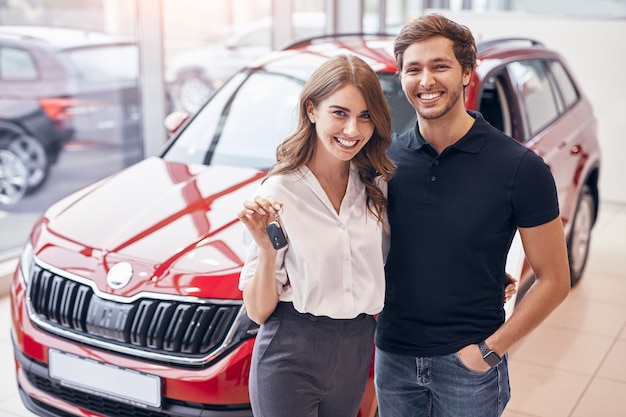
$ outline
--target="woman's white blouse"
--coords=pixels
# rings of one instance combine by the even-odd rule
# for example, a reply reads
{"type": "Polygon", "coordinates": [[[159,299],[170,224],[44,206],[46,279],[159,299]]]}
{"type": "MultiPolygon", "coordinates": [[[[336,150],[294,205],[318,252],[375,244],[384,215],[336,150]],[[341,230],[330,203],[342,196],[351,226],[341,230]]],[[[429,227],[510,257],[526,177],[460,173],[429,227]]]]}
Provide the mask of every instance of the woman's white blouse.
{"type": "MultiPolygon", "coordinates": [[[[384,301],[383,229],[381,224],[367,208],[365,188],[355,168],[351,167],[347,189],[338,214],[312,172],[305,166],[299,172],[269,177],[260,187],[256,195],[273,197],[284,204],[280,220],[288,241],[288,246],[280,250],[277,256],[276,267],[277,288],[280,301],[292,302],[299,312],[339,319],[353,318],[362,313],[373,315],[381,311],[384,301]]],[[[258,261],[256,244],[244,226],[246,260],[240,276],[239,287],[242,291],[246,284],[253,276],[258,261]]]]}

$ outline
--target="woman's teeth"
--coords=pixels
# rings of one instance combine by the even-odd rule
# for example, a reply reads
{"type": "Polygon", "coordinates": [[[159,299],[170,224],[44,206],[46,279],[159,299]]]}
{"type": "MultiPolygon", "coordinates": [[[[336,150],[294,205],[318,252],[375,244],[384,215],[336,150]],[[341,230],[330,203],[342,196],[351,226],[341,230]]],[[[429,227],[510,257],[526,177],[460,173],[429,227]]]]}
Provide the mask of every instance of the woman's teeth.
{"type": "Polygon", "coordinates": [[[337,137],[336,140],[338,142],[343,146],[348,148],[352,147],[356,145],[358,141],[356,140],[347,140],[340,138],[337,137]]]}

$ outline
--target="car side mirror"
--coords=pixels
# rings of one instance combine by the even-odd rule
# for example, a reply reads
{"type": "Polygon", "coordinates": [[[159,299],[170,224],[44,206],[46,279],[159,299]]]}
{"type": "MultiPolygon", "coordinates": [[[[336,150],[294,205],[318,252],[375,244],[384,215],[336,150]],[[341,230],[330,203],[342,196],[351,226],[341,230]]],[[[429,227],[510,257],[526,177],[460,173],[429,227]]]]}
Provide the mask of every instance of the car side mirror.
{"type": "Polygon", "coordinates": [[[188,119],[191,113],[185,111],[179,110],[180,111],[175,111],[167,115],[164,121],[164,125],[167,132],[169,136],[170,136],[177,132],[181,127],[188,119]]]}

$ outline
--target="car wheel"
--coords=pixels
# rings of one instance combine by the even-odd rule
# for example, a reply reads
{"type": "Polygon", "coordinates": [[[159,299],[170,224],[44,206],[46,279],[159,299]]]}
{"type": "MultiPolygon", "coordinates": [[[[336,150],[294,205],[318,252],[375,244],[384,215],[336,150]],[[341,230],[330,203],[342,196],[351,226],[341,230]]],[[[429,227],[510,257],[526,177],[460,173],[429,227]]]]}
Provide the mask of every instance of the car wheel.
{"type": "Polygon", "coordinates": [[[42,143],[33,137],[26,135],[20,135],[12,138],[8,144],[7,148],[22,159],[28,172],[28,179],[27,183],[29,191],[35,190],[43,184],[48,175],[50,162],[42,143]]]}
{"type": "Polygon", "coordinates": [[[592,227],[594,223],[595,209],[595,202],[590,188],[586,184],[582,189],[575,214],[568,242],[568,250],[570,270],[571,282],[572,286],[579,282],[582,277],[586,264],[590,247],[590,240],[592,227]]]}
{"type": "Polygon", "coordinates": [[[0,148],[0,204],[8,205],[17,203],[25,195],[27,188],[28,172],[26,166],[21,158],[11,151],[5,148],[0,148]]]}
{"type": "Polygon", "coordinates": [[[197,76],[189,76],[181,81],[178,94],[178,99],[180,107],[184,110],[194,114],[208,99],[213,91],[213,89],[211,85],[201,78],[197,76]]]}

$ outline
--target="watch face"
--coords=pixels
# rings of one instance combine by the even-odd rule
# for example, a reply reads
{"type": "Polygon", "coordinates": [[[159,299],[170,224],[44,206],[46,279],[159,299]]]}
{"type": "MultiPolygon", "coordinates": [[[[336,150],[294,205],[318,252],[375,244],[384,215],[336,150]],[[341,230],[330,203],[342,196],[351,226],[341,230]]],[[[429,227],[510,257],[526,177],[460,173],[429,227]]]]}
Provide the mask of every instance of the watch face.
{"type": "Polygon", "coordinates": [[[494,367],[501,363],[501,359],[495,352],[491,351],[488,354],[483,357],[484,361],[492,367],[494,367]]]}

